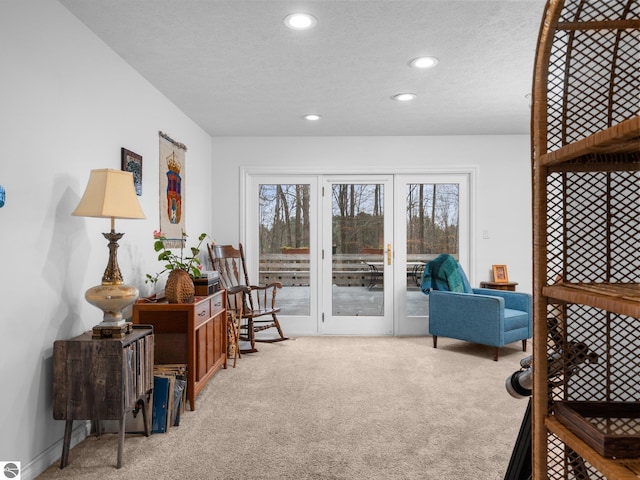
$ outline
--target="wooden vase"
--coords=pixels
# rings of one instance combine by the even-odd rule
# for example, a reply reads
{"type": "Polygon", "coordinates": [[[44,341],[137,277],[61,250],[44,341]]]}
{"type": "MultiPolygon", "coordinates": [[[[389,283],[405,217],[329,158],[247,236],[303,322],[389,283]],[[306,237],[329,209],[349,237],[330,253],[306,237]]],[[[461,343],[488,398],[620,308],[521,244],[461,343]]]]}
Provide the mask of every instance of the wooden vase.
{"type": "Polygon", "coordinates": [[[193,281],[189,274],[185,271],[180,269],[173,269],[169,275],[165,287],[165,297],[169,303],[191,303],[194,301],[195,289],[193,281]]]}

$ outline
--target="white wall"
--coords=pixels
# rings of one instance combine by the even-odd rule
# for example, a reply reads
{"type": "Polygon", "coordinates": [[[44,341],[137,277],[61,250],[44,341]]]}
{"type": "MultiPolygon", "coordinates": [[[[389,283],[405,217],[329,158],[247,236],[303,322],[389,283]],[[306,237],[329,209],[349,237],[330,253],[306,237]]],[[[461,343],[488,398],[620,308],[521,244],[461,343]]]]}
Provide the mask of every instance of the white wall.
{"type": "Polygon", "coordinates": [[[447,165],[456,166],[475,165],[479,170],[474,208],[476,215],[472,234],[475,248],[472,258],[475,275],[471,282],[476,286],[483,280],[490,280],[492,264],[507,264],[510,279],[519,282],[518,291],[531,292],[531,197],[529,136],[444,136],[439,137],[217,137],[212,139],[214,166],[215,203],[213,235],[217,243],[237,243],[240,235],[240,204],[236,200],[241,181],[240,166],[267,166],[293,169],[297,172],[307,167],[314,172],[320,169],[325,173],[348,172],[387,172],[441,168],[447,165]],[[485,229],[489,235],[489,239],[482,239],[485,229]]]}
{"type": "Polygon", "coordinates": [[[100,234],[109,230],[109,221],[70,216],[83,193],[91,168],[120,168],[120,147],[125,147],[143,156],[143,195],[139,198],[147,220],[116,221],[116,230],[124,233],[117,257],[126,282],[136,285],[144,295],[150,291],[144,283],[144,274],[160,270],[153,249],[152,230],[159,228],[158,197],[158,130],[187,145],[186,226],[192,237],[211,230],[210,202],[211,150],[210,136],[206,134],[57,2],[49,0],[1,0],[0,5],[0,105],[0,184],[6,188],[6,205],[0,209],[0,252],[3,270],[0,276],[0,315],[1,415],[0,454],[1,461],[21,461],[24,478],[32,478],[59,457],[64,422],[52,419],[51,392],[53,341],[78,335],[101,321],[101,312],[84,301],[84,290],[99,283],[108,259],[107,241],[100,234]]]}

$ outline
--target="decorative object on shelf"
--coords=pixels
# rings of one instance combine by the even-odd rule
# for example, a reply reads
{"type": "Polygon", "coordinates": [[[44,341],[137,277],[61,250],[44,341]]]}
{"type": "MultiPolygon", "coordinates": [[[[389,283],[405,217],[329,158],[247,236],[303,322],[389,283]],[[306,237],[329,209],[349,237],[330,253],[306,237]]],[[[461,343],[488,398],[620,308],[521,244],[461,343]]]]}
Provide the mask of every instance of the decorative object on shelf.
{"type": "Polygon", "coordinates": [[[189,303],[193,302],[195,294],[195,287],[192,278],[185,270],[175,269],[170,272],[165,287],[165,296],[169,303],[189,303]]]}
{"type": "Polygon", "coordinates": [[[123,335],[125,331],[125,322],[122,315],[122,309],[135,302],[139,295],[137,287],[124,284],[117,260],[118,241],[124,234],[115,232],[115,218],[132,219],[142,219],[146,218],[139,204],[133,185],[133,176],[130,172],[108,169],[98,169],[92,171],[85,191],[76,209],[72,212],[72,216],[78,216],[104,218],[111,218],[111,229],[109,233],[102,233],[109,242],[109,260],[100,285],[87,289],[84,299],[104,312],[103,321],[93,329],[101,335],[109,331],[113,333],[123,335]]]}
{"type": "Polygon", "coordinates": [[[184,232],[181,233],[180,250],[179,255],[171,250],[166,237],[161,231],[154,231],[154,251],[159,252],[158,260],[164,262],[164,269],[154,275],[146,274],[146,278],[145,283],[149,283],[156,284],[161,275],[168,271],[169,273],[165,287],[165,296],[170,303],[192,303],[195,293],[195,287],[193,282],[193,278],[199,278],[201,274],[202,265],[197,257],[200,251],[200,246],[208,234],[202,232],[198,238],[198,244],[194,247],[190,247],[190,256],[185,256],[184,249],[188,235],[184,232]]]}
{"type": "Polygon", "coordinates": [[[124,148],[121,148],[121,169],[132,173],[133,175],[135,191],[138,196],[142,196],[142,156],[124,148]]]}
{"type": "Polygon", "coordinates": [[[5,202],[5,198],[6,196],[4,187],[1,184],[0,186],[0,208],[4,206],[5,202]]]}
{"type": "Polygon", "coordinates": [[[493,273],[494,283],[509,283],[507,269],[506,265],[492,265],[493,273]]]}
{"type": "Polygon", "coordinates": [[[185,224],[185,153],[187,149],[185,145],[174,140],[162,132],[159,132],[159,176],[160,194],[159,198],[160,228],[166,238],[165,245],[169,248],[180,248],[185,240],[180,234],[186,229],[185,224]]]}

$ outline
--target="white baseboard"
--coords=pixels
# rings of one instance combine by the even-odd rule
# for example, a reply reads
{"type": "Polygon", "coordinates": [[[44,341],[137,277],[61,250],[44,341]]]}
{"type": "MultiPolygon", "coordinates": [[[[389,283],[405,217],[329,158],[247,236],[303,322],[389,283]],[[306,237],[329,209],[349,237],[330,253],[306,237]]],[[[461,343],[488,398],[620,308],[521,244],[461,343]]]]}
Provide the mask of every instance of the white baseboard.
{"type": "MultiPolygon", "coordinates": [[[[26,465],[22,465],[21,480],[33,480],[53,464],[61,459],[63,443],[63,437],[51,446],[26,465]]],[[[70,446],[71,449],[86,438],[90,434],[91,422],[87,421],[78,424],[72,431],[70,446]]]]}

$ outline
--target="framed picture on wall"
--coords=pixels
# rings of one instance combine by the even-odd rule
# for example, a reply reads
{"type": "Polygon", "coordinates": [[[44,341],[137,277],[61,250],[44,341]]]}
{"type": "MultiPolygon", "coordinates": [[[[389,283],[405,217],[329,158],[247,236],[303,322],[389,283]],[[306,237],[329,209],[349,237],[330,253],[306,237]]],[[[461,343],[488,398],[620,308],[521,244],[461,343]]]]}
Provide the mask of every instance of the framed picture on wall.
{"type": "Polygon", "coordinates": [[[509,283],[507,269],[506,265],[493,265],[492,268],[493,268],[493,272],[494,282],[499,283],[509,283]]]}
{"type": "Polygon", "coordinates": [[[121,169],[132,173],[133,174],[135,190],[138,196],[142,196],[142,156],[124,148],[121,148],[121,169]]]}

